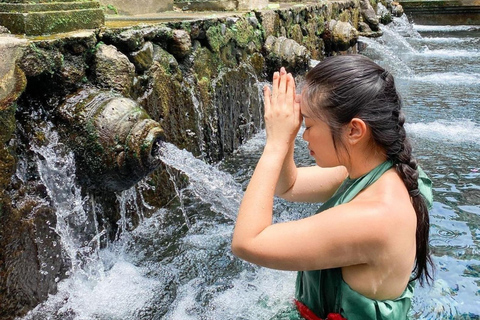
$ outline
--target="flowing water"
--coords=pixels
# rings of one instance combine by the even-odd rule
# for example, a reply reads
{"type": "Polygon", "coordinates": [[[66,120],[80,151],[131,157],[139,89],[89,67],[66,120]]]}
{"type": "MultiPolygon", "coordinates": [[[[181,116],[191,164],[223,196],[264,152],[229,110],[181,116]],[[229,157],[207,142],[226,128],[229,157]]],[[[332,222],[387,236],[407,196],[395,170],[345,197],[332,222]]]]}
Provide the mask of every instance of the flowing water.
{"type": "MultiPolygon", "coordinates": [[[[79,204],[95,200],[91,198],[80,199],[76,183],[68,178],[75,172],[70,154],[60,156],[53,129],[46,128],[52,144],[48,147],[33,149],[42,156],[39,165],[44,181],[51,181],[50,175],[60,171],[69,172],[64,180],[46,184],[59,212],[58,219],[66,222],[57,227],[70,259],[75,262],[70,277],[59,282],[59,292],[27,315],[25,319],[274,319],[295,319],[292,313],[295,273],[265,269],[242,261],[231,255],[230,244],[236,213],[244,190],[261,152],[265,138],[261,132],[237,150],[232,156],[213,166],[195,158],[188,152],[167,144],[163,146],[163,160],[172,170],[179,171],[189,178],[189,186],[177,189],[178,207],[170,209],[154,209],[141,198],[139,190],[149,187],[143,182],[117,196],[123,212],[127,206],[136,208],[140,221],[139,227],[129,232],[125,212],[120,214],[118,239],[100,250],[96,242],[103,234],[95,220],[90,222],[98,235],[87,241],[78,241],[67,212],[77,212],[85,221],[85,213],[79,204]],[[146,218],[142,211],[154,212],[146,218]]],[[[384,36],[378,39],[360,39],[367,46],[362,52],[393,72],[404,100],[409,132],[414,142],[415,152],[423,168],[433,180],[435,201],[431,216],[431,242],[436,268],[436,279],[431,287],[417,287],[411,316],[415,319],[480,319],[480,48],[480,27],[414,26],[398,18],[393,25],[384,28],[384,36]]],[[[318,205],[293,204],[275,199],[275,221],[282,221],[300,218],[314,213],[318,205]]],[[[299,165],[312,165],[305,144],[299,137],[296,146],[296,159],[299,165]]]]}

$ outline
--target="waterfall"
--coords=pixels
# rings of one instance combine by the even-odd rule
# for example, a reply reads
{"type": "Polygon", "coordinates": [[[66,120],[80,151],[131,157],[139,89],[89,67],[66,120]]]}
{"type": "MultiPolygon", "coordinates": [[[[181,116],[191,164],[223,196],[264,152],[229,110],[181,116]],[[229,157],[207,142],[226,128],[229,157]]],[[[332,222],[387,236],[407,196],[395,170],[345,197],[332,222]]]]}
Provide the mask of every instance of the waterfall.
{"type": "MultiPolygon", "coordinates": [[[[39,176],[46,188],[47,192],[56,211],[56,215],[57,219],[55,228],[55,232],[60,236],[61,241],[61,245],[71,263],[73,272],[82,268],[82,266],[98,248],[98,243],[94,240],[104,234],[101,232],[90,239],[85,238],[85,233],[92,228],[88,225],[92,223],[84,209],[84,203],[89,199],[82,197],[80,187],[76,185],[75,164],[73,153],[67,151],[65,147],[59,140],[59,135],[53,128],[52,123],[48,123],[43,131],[47,145],[32,145],[32,150],[37,154],[36,161],[39,176]]],[[[98,225],[93,221],[95,230],[98,230],[98,225]]]]}

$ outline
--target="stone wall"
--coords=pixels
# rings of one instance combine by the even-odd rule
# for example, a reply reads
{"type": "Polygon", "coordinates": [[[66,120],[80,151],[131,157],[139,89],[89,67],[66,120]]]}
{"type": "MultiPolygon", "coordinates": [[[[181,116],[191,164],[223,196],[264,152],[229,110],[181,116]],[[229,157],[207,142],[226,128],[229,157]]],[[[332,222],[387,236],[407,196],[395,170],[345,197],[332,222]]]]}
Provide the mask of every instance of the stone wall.
{"type": "MultiPolygon", "coordinates": [[[[57,282],[65,277],[71,262],[58,245],[59,235],[55,233],[56,213],[46,187],[39,177],[39,171],[32,145],[45,145],[48,141],[41,129],[53,126],[63,146],[75,153],[76,147],[69,141],[83,142],[60,110],[66,99],[77,96],[80,89],[114,92],[134,101],[162,126],[166,140],[208,162],[216,162],[232,152],[262,128],[263,119],[261,83],[270,79],[272,72],[282,65],[299,77],[306,72],[311,59],[321,60],[326,56],[355,51],[359,28],[378,29],[378,19],[369,15],[373,9],[366,0],[361,7],[356,0],[339,0],[273,10],[264,10],[221,18],[207,18],[198,20],[81,32],[64,37],[31,41],[17,46],[25,47],[22,58],[13,59],[4,73],[16,76],[14,94],[3,95],[0,111],[8,123],[0,128],[3,149],[0,153],[1,182],[3,189],[0,213],[0,319],[9,319],[26,312],[55,292],[57,282]],[[27,81],[26,89],[22,84],[23,74],[27,81]]],[[[82,182],[88,173],[81,166],[77,166],[76,176],[83,193],[95,199],[94,209],[85,203],[85,210],[89,216],[102,212],[98,220],[107,235],[101,242],[106,243],[115,236],[119,211],[116,193],[92,188],[82,182]]],[[[157,209],[170,203],[174,195],[174,188],[164,167],[160,166],[144,181],[150,188],[141,189],[143,199],[157,209]]],[[[85,239],[91,238],[93,230],[85,230],[85,239]]],[[[135,213],[132,208],[127,214],[134,217],[135,213]]],[[[117,152],[114,148],[104,152],[117,152]]]]}

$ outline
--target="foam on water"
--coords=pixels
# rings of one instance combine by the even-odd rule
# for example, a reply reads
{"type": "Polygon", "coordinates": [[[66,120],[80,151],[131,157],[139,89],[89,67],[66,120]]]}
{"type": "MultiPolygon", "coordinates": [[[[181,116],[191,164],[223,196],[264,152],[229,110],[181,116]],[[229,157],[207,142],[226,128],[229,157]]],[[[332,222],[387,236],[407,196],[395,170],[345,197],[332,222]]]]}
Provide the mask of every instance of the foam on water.
{"type": "Polygon", "coordinates": [[[471,120],[465,119],[467,120],[437,120],[427,123],[418,123],[406,124],[407,131],[416,137],[436,141],[440,141],[444,143],[468,143],[478,145],[480,145],[480,126],[471,120]]]}
{"type": "Polygon", "coordinates": [[[476,43],[476,44],[480,43],[480,39],[471,37],[458,38],[452,37],[435,37],[425,36],[417,39],[413,39],[413,41],[418,41],[426,43],[434,43],[451,44],[455,44],[476,43]]]}
{"type": "MultiPolygon", "coordinates": [[[[145,271],[124,259],[128,258],[117,253],[104,251],[102,256],[110,256],[112,264],[108,270],[103,275],[96,278],[86,276],[79,272],[75,273],[69,278],[58,283],[58,293],[50,296],[48,300],[38,306],[22,319],[26,320],[51,319],[73,319],[77,320],[104,319],[138,319],[137,313],[144,308],[153,297],[159,284],[156,280],[144,276],[145,271]]],[[[103,264],[89,267],[104,268],[103,264]]]]}
{"type": "Polygon", "coordinates": [[[413,28],[417,31],[420,32],[451,32],[472,31],[476,31],[480,30],[480,26],[476,25],[419,25],[413,24],[413,28]]]}
{"type": "Polygon", "coordinates": [[[429,50],[427,49],[420,53],[420,55],[425,56],[429,56],[454,59],[459,58],[479,58],[480,56],[480,51],[474,50],[453,50],[447,49],[433,50],[429,50]]]}
{"type": "MultiPolygon", "coordinates": [[[[201,318],[206,320],[210,319],[214,320],[219,319],[272,319],[278,314],[285,310],[292,309],[293,304],[295,279],[297,273],[274,270],[265,268],[255,268],[255,271],[244,271],[235,279],[229,284],[229,288],[214,295],[208,304],[209,304],[201,318]]],[[[188,312],[197,304],[196,297],[200,285],[197,278],[182,286],[179,290],[179,296],[172,311],[166,315],[166,319],[176,320],[191,319],[198,319],[198,314],[188,312]]],[[[209,290],[209,288],[203,288],[203,290],[209,290]]]]}
{"type": "MultiPolygon", "coordinates": [[[[414,81],[441,84],[448,85],[446,84],[465,86],[471,86],[480,84],[480,74],[476,74],[453,72],[448,72],[446,73],[437,73],[418,75],[413,76],[408,78],[414,81]]],[[[403,76],[399,78],[404,78],[403,76]]]]}

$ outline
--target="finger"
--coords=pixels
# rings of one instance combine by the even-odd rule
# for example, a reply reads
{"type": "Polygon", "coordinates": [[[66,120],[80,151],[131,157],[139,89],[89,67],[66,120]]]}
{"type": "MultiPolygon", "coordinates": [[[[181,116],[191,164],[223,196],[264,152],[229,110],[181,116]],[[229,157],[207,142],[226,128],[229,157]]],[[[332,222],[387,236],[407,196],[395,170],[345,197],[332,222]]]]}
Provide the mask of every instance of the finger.
{"type": "Polygon", "coordinates": [[[296,94],[295,96],[294,103],[294,116],[296,120],[297,118],[299,122],[298,125],[300,126],[303,120],[303,116],[302,116],[300,104],[301,102],[301,96],[300,94],[296,94]]]}
{"type": "Polygon", "coordinates": [[[293,104],[295,100],[295,81],[292,75],[289,73],[287,76],[287,80],[286,97],[286,101],[293,104]]]}
{"type": "Polygon", "coordinates": [[[272,87],[272,97],[275,101],[278,94],[278,88],[280,79],[280,75],[279,72],[275,72],[273,76],[272,87]]]}
{"type": "Polygon", "coordinates": [[[286,90],[287,86],[287,74],[285,68],[282,67],[280,71],[280,79],[279,83],[278,94],[279,98],[284,99],[285,99],[286,90]]]}
{"type": "Polygon", "coordinates": [[[264,98],[265,114],[266,114],[270,111],[271,103],[271,91],[269,87],[268,86],[264,86],[264,98]]]}

